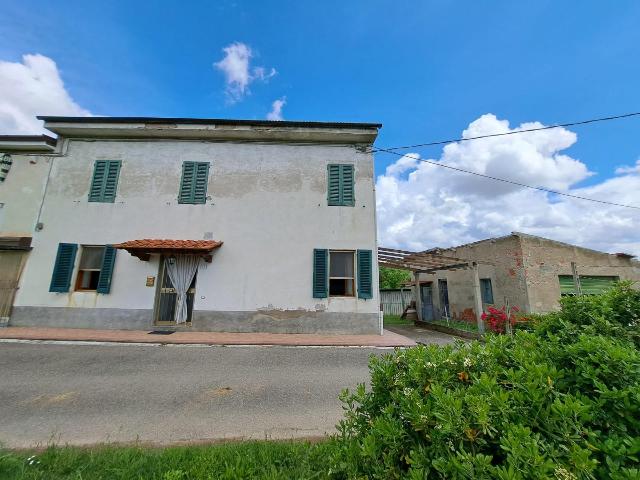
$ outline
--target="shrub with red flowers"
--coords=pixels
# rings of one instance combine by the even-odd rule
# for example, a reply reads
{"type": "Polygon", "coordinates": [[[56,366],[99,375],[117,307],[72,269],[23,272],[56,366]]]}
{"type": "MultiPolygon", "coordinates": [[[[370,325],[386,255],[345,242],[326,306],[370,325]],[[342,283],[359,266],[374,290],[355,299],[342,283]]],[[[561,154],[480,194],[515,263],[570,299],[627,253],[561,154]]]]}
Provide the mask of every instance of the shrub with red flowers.
{"type": "Polygon", "coordinates": [[[504,305],[501,309],[489,306],[488,311],[481,315],[482,320],[486,323],[491,331],[498,333],[504,333],[507,331],[512,331],[517,321],[516,313],[519,312],[518,307],[513,306],[508,311],[504,305]]]}

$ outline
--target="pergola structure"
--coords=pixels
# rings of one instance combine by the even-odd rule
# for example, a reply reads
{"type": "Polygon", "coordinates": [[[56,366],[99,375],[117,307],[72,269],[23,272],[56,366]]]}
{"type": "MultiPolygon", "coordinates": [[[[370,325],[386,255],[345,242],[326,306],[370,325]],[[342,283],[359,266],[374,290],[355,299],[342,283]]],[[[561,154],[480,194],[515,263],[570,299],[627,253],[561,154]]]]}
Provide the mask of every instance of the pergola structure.
{"type": "Polygon", "coordinates": [[[378,265],[412,271],[414,275],[416,307],[418,317],[422,322],[422,301],[420,293],[420,274],[433,274],[439,271],[448,270],[472,270],[473,276],[475,309],[479,332],[484,333],[484,323],[481,318],[483,308],[477,262],[441,254],[437,249],[420,252],[414,252],[382,247],[378,247],[378,265]]]}

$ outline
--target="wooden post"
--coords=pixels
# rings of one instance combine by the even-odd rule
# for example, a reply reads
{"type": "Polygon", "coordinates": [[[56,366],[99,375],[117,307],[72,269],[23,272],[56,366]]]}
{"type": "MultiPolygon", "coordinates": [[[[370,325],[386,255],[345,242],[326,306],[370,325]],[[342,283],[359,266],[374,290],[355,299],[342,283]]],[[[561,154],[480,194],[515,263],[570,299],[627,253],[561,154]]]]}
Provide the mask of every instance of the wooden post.
{"type": "Polygon", "coordinates": [[[576,263],[575,262],[571,262],[572,273],[573,277],[574,289],[577,295],[582,295],[581,285],[579,275],[577,269],[576,263]]]}
{"type": "Polygon", "coordinates": [[[416,312],[417,317],[419,321],[424,321],[422,317],[422,300],[420,294],[420,285],[419,278],[420,274],[416,271],[414,271],[415,292],[416,312]]]}
{"type": "Polygon", "coordinates": [[[477,263],[473,262],[472,273],[473,271],[474,302],[477,320],[478,332],[483,335],[485,331],[484,321],[482,319],[483,308],[479,276],[478,265],[477,263]]]}

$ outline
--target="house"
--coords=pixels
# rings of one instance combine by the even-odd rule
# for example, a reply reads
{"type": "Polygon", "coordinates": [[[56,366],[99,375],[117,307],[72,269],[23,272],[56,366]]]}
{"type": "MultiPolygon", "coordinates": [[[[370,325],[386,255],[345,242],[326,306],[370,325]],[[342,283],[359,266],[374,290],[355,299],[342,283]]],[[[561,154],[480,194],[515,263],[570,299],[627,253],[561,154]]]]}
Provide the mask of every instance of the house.
{"type": "Polygon", "coordinates": [[[417,274],[416,309],[420,320],[426,321],[443,318],[450,318],[476,322],[480,303],[484,311],[490,305],[500,308],[506,304],[517,307],[523,312],[542,313],[558,309],[560,296],[567,295],[600,293],[615,282],[621,280],[640,281],[640,263],[627,254],[609,254],[537,236],[514,232],[509,235],[480,241],[445,249],[433,249],[426,252],[437,257],[445,256],[462,259],[475,267],[446,269],[417,274]]]}
{"type": "MultiPolygon", "coordinates": [[[[373,160],[370,150],[381,124],[128,117],[39,117],[56,137],[0,137],[0,154],[12,165],[0,187],[0,247],[21,248],[20,267],[13,269],[9,325],[115,329],[188,329],[200,331],[365,334],[380,333],[373,160]]],[[[0,250],[0,268],[8,272],[2,263],[9,250],[0,250]]]]}
{"type": "Polygon", "coordinates": [[[6,326],[20,276],[31,248],[32,236],[37,224],[51,161],[44,154],[54,151],[56,142],[54,138],[44,135],[21,136],[0,135],[0,326],[6,326]]]}

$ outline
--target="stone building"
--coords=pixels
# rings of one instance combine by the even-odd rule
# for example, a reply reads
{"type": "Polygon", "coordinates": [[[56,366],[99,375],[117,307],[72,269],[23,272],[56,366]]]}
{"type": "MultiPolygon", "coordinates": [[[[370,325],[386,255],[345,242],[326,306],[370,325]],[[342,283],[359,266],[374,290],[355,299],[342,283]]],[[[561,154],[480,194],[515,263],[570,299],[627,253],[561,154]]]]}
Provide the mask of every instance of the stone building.
{"type": "Polygon", "coordinates": [[[0,186],[0,269],[8,248],[22,248],[19,268],[1,270],[0,277],[13,277],[4,297],[11,305],[9,325],[136,329],[166,328],[232,332],[347,333],[380,333],[373,158],[369,150],[377,135],[380,124],[162,118],[44,117],[45,127],[58,137],[0,137],[0,154],[13,164],[0,186]]]}
{"type": "Polygon", "coordinates": [[[507,303],[525,312],[540,313],[552,311],[558,308],[560,296],[576,294],[579,287],[583,294],[599,293],[618,280],[640,281],[640,262],[635,261],[631,255],[621,253],[609,254],[536,236],[515,232],[509,235],[445,249],[435,249],[430,252],[459,258],[469,262],[477,263],[477,281],[474,277],[474,269],[444,270],[429,274],[420,273],[416,296],[419,318],[426,321],[447,317],[475,322],[477,318],[478,305],[482,302],[483,310],[489,305],[501,307],[507,303]],[[576,270],[579,286],[575,283],[573,265],[576,270]],[[481,302],[476,300],[479,293],[481,302]]]}

